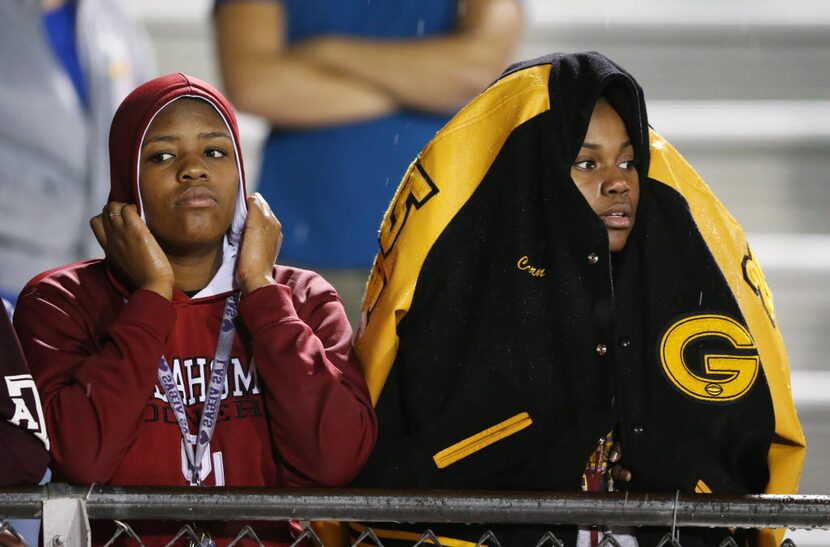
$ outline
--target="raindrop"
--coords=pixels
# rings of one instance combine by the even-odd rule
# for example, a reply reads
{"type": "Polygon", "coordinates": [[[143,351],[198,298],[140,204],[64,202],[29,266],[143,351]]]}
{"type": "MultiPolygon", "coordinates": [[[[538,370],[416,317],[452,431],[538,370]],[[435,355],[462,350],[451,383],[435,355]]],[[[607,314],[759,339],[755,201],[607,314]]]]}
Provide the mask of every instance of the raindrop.
{"type": "Polygon", "coordinates": [[[88,383],[86,385],[86,394],[87,398],[89,398],[91,394],[91,385],[92,384],[88,383]]]}
{"type": "Polygon", "coordinates": [[[393,139],[393,143],[396,147],[399,143],[400,134],[396,133],[393,139]]]}
{"type": "Polygon", "coordinates": [[[420,18],[417,23],[417,30],[416,32],[418,36],[422,36],[424,35],[425,27],[425,19],[421,18],[420,18]]]}

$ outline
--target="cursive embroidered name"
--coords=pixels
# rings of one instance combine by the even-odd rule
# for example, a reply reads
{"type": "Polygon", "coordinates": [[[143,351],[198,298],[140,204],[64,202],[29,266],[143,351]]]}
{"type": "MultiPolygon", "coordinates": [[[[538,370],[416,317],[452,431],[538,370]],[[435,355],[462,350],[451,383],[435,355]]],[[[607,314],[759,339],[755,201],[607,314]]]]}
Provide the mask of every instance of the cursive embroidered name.
{"type": "Polygon", "coordinates": [[[540,268],[532,266],[529,262],[529,256],[522,256],[517,263],[517,267],[519,270],[528,272],[531,276],[538,277],[545,277],[545,268],[540,268]]]}

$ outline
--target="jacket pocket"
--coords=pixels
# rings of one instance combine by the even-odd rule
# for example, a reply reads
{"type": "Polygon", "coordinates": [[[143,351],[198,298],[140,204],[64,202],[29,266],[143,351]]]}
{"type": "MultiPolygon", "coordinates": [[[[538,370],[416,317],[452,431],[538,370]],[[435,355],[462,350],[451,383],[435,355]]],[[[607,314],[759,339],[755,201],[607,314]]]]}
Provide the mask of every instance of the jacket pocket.
{"type": "Polygon", "coordinates": [[[438,469],[443,469],[464,458],[528,427],[533,423],[531,418],[527,412],[522,412],[510,418],[446,448],[437,453],[432,457],[438,469]]]}

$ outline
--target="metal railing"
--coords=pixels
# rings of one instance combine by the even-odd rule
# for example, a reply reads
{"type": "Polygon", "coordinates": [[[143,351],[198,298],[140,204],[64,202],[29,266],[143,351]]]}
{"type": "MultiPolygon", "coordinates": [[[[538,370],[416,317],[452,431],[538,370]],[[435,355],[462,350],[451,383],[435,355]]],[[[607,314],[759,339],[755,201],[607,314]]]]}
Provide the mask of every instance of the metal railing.
{"type": "MultiPolygon", "coordinates": [[[[123,521],[158,520],[188,522],[217,521],[286,521],[336,520],[343,521],[503,524],[651,527],[679,528],[688,527],[830,529],[830,496],[774,495],[729,496],[631,493],[550,493],[494,491],[400,491],[312,489],[213,488],[134,488],[106,486],[75,487],[55,483],[44,486],[0,489],[0,515],[6,519],[43,518],[45,545],[84,545],[89,537],[89,520],[113,520],[119,525],[116,534],[135,534],[123,521]]],[[[357,542],[383,544],[368,529],[357,542]]],[[[312,530],[306,529],[302,539],[323,545],[312,530]]],[[[254,530],[245,526],[238,537],[249,537],[259,541],[254,530]]],[[[417,544],[437,542],[428,530],[417,544]]],[[[183,526],[178,536],[192,539],[190,526],[183,526]]],[[[667,535],[666,547],[680,546],[673,535],[667,535]]],[[[610,535],[603,540],[608,547],[613,547],[617,541],[610,535]]],[[[547,540],[552,547],[562,545],[552,534],[547,540]]],[[[498,538],[490,538],[487,545],[498,545],[498,538]]]]}

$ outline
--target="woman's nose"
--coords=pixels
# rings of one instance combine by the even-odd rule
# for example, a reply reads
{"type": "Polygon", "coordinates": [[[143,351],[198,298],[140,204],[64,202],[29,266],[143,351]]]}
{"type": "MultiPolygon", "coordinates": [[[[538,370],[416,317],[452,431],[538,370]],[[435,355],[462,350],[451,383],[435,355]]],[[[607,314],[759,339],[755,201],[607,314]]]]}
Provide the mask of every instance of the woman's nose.
{"type": "Polygon", "coordinates": [[[631,187],[622,170],[618,167],[613,167],[608,170],[602,181],[602,190],[603,194],[623,194],[630,191],[631,187]]]}
{"type": "Polygon", "coordinates": [[[203,178],[207,179],[208,173],[207,168],[203,159],[200,157],[193,155],[189,155],[184,157],[179,170],[179,181],[188,181],[203,178]]]}

